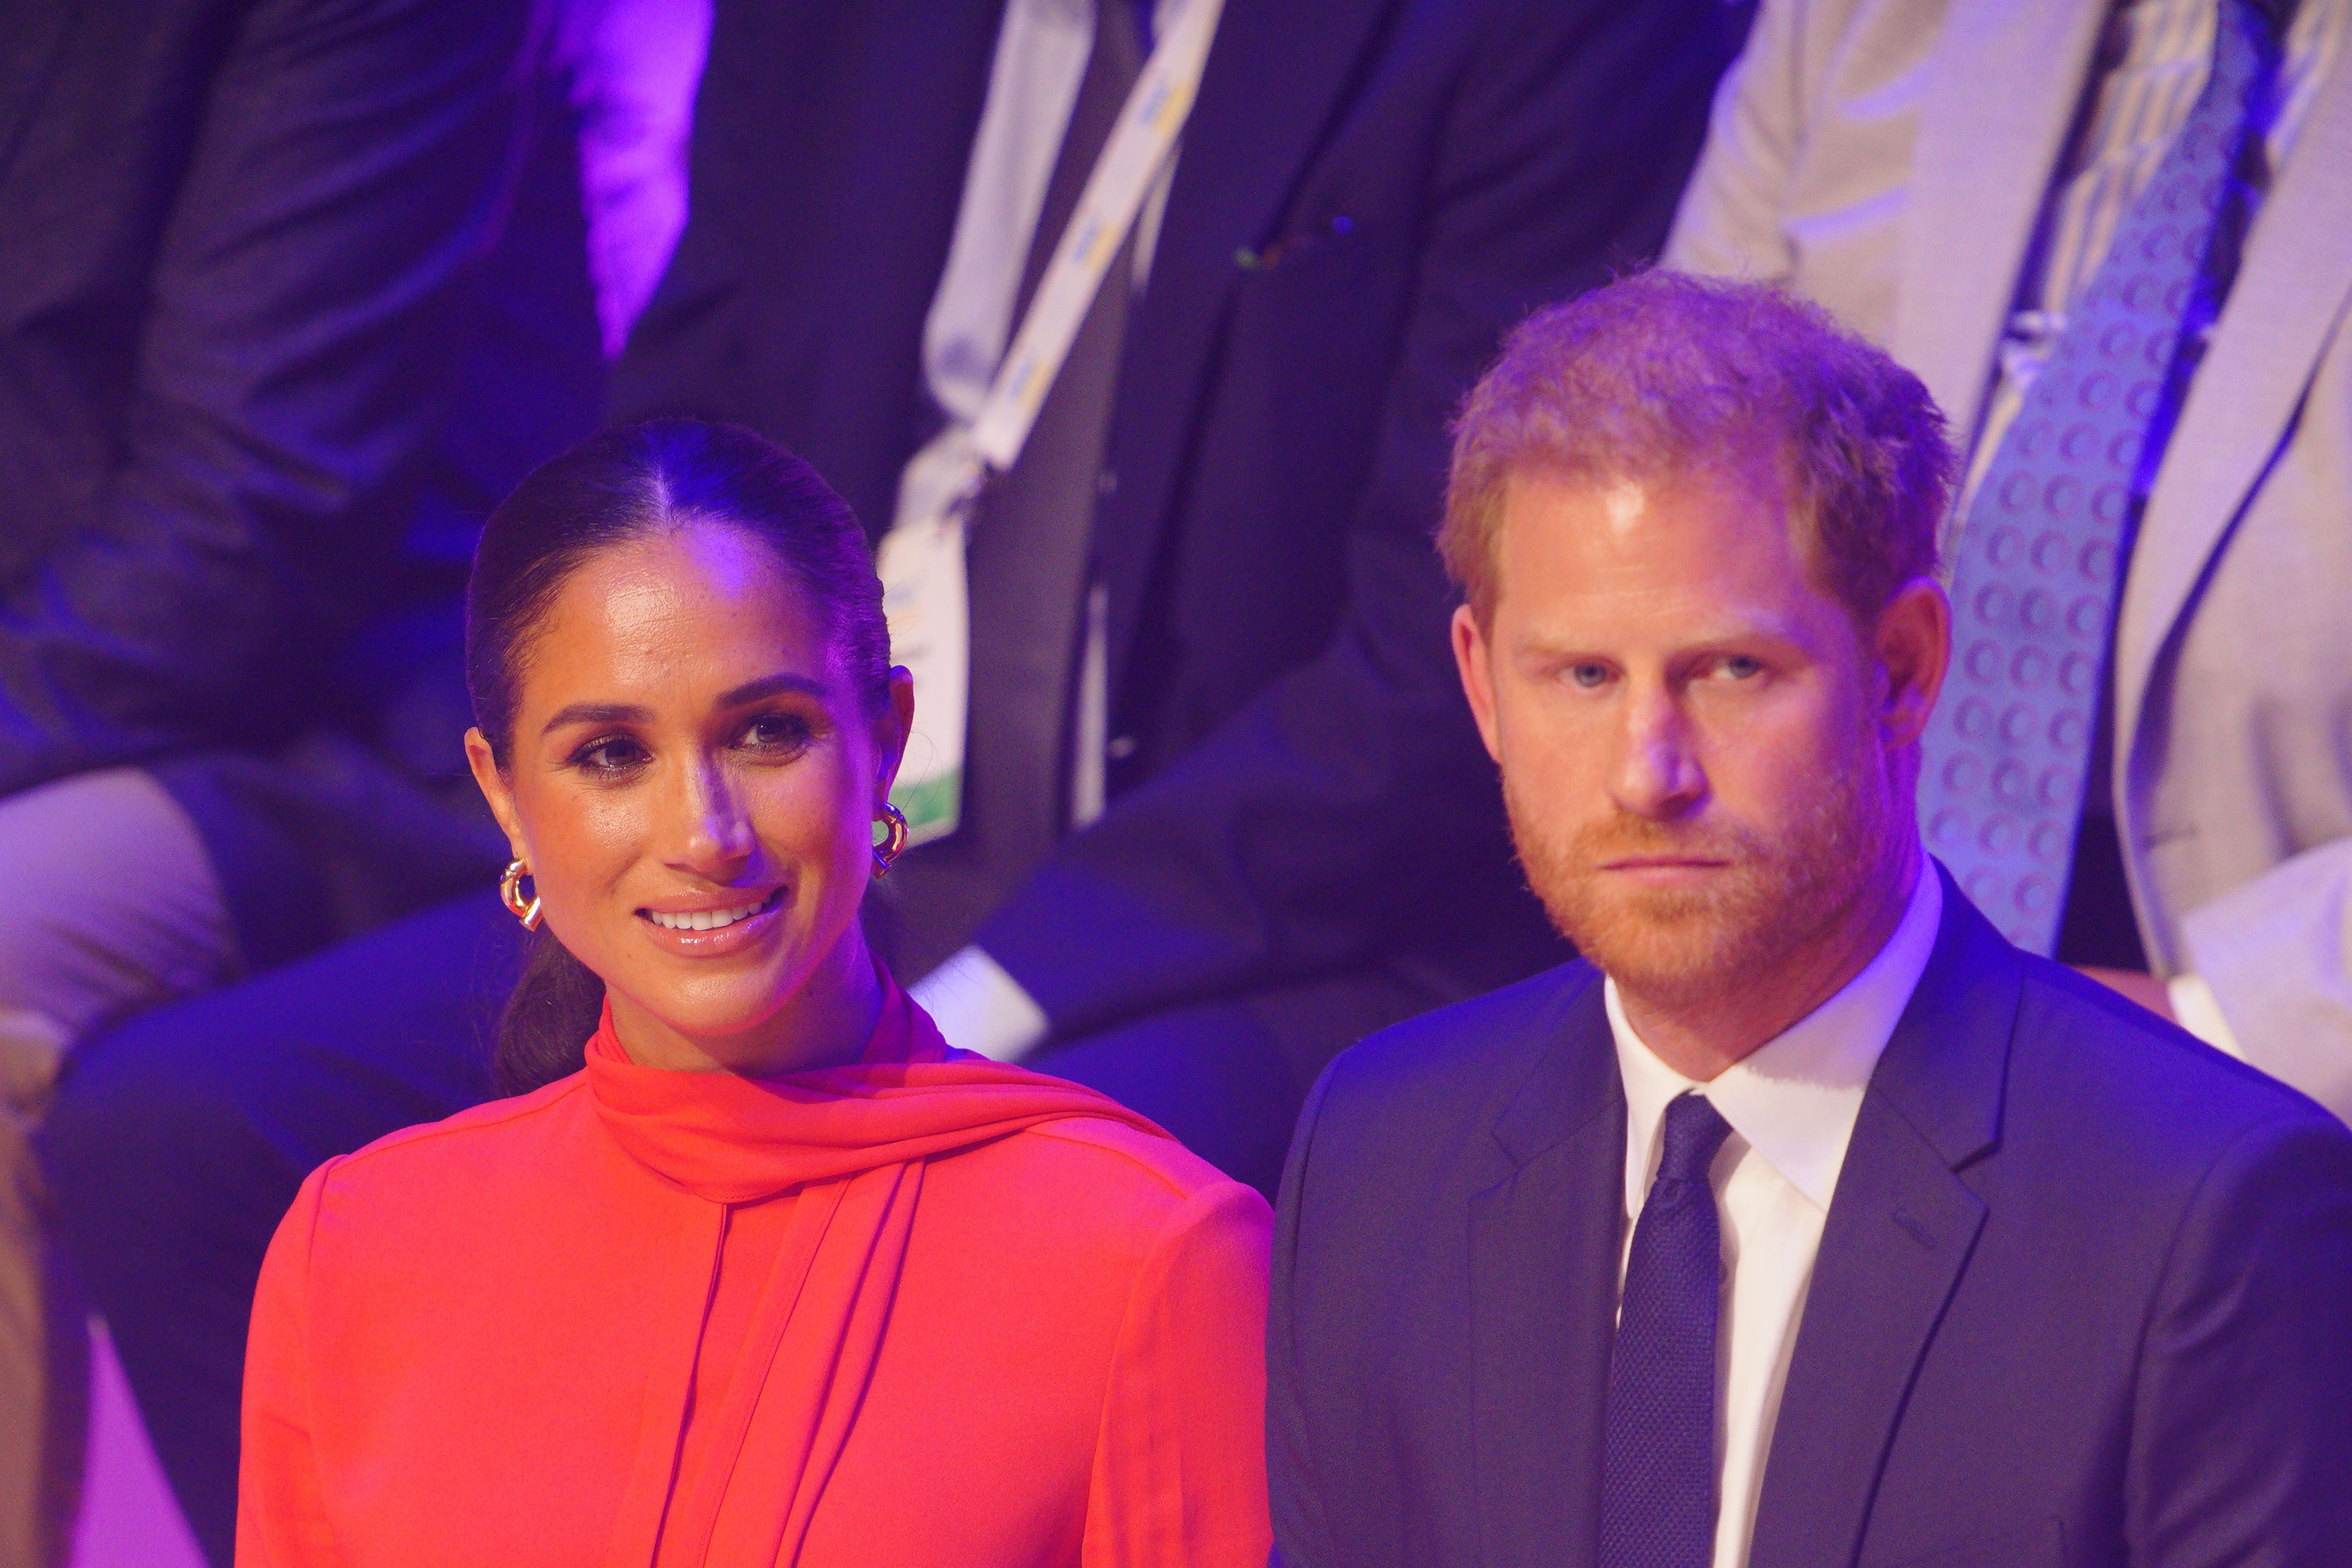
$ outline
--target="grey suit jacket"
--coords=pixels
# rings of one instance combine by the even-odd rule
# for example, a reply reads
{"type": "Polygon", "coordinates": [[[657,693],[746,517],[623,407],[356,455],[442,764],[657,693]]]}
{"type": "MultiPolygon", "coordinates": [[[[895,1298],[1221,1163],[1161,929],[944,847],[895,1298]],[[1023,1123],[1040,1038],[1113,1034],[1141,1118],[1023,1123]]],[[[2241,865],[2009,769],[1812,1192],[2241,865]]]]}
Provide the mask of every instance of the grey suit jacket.
{"type": "MultiPolygon", "coordinates": [[[[2343,329],[2352,272],[2352,48],[2336,60],[2251,235],[2243,265],[2158,476],[2125,585],[2117,632],[2116,810],[2144,944],[2159,974],[2197,973],[2211,986],[2237,1041],[2253,1061],[2352,1118],[2352,335],[2343,329]]],[[[1745,55],[1720,89],[1708,144],[1680,210],[1665,262],[1689,270],[1780,279],[1883,344],[1923,378],[1965,442],[1978,427],[2017,277],[2093,65],[2106,0],[1765,0],[1745,55]]]]}

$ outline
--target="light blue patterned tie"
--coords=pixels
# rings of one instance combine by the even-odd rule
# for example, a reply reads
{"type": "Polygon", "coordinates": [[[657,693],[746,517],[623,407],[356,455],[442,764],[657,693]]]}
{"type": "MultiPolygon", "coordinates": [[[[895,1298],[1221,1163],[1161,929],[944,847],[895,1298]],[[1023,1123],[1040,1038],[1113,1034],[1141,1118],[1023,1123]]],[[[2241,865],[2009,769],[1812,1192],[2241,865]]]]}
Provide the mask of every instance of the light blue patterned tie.
{"type": "Polygon", "coordinates": [[[2211,74],[2176,141],[2117,228],[2104,261],[2079,298],[1986,471],[1965,516],[1952,564],[1954,664],[1927,733],[1918,804],[1925,839],[1987,915],[2016,944],[2045,955],[2054,946],[2080,820],[2116,601],[2132,530],[2219,299],[2209,259],[2255,99],[2276,58],[2273,24],[2247,0],[2221,0],[2211,74]]]}

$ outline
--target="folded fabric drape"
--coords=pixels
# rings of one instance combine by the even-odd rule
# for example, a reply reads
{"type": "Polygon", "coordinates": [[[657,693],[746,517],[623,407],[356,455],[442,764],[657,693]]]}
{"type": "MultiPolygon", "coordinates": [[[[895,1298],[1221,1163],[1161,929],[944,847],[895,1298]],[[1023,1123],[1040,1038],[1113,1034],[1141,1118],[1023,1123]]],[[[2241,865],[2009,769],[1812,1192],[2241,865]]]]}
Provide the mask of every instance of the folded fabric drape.
{"type": "Polygon", "coordinates": [[[1164,1139],[1153,1124],[1094,1091],[949,1048],[934,1024],[886,977],[884,1008],[859,1063],[768,1078],[652,1069],[632,1062],[615,1036],[609,1003],[586,1051],[586,1082],[599,1119],[619,1145],[650,1170],[710,1202],[736,1206],[801,1190],[717,1411],[693,1448],[703,1463],[671,1479],[680,1434],[666,1423],[648,1423],[607,1562],[615,1568],[659,1563],[793,1563],[868,1384],[923,1186],[924,1160],[1056,1119],[1083,1116],[1114,1121],[1164,1139]],[[769,1478],[762,1489],[730,1488],[738,1472],[769,1478]]]}
{"type": "Polygon", "coordinates": [[[887,984],[881,1017],[859,1063],[762,1079],[721,1072],[682,1072],[636,1066],[614,1035],[609,1006],[587,1050],[587,1082],[599,1119],[620,1145],[648,1168],[710,1202],[734,1204],[968,1146],[1051,1120],[1081,1115],[1119,1122],[1151,1136],[1168,1136],[1150,1121],[1091,1089],[949,1048],[933,1022],[894,984],[887,984]]]}

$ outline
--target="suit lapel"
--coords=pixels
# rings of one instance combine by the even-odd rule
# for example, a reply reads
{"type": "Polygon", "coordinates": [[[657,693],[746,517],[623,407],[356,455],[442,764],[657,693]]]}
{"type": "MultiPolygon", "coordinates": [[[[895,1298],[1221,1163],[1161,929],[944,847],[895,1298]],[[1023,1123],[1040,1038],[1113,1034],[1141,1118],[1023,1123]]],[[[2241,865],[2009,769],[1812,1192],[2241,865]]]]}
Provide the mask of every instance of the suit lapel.
{"type": "Polygon", "coordinates": [[[1097,551],[1111,601],[1113,690],[1118,689],[1160,535],[1166,523],[1219,341],[1218,323],[1238,277],[1236,251],[1266,241],[1377,26],[1396,0],[1226,0],[1200,93],[1186,130],[1145,297],[1130,318],[1109,448],[1119,487],[1097,514],[1097,551]]]}
{"type": "Polygon", "coordinates": [[[1993,361],[2048,187],[2078,106],[2086,68],[2108,7],[2100,0],[1952,0],[1922,106],[1900,260],[1900,291],[1890,350],[1924,380],[1964,444],[1978,424],[1993,361]]]}
{"type": "Polygon", "coordinates": [[[1473,1197],[1470,1212],[1475,1464],[1483,1562],[1490,1568],[1591,1563],[1596,1550],[1602,1427],[1616,1294],[1624,1176],[1624,1101],[1598,977],[1586,968],[1580,984],[1564,994],[1554,1035],[1559,1043],[1498,1122],[1495,1134],[1508,1174],[1473,1197]]]}
{"type": "Polygon", "coordinates": [[[2117,734],[2126,743],[2126,766],[2156,661],[2205,569],[2288,433],[2320,357],[2352,297],[2352,49],[2340,53],[2252,229],[2244,261],[2159,471],[2133,557],[2120,610],[2116,653],[2117,734]]]}
{"type": "Polygon", "coordinates": [[[1804,1568],[1852,1563],[1858,1551],[1884,1460],[1916,1371],[1983,1224],[1985,1206],[1953,1172],[1997,1141],[2009,1047],[2021,995],[2019,960],[1946,876],[1945,914],[1935,953],[1873,1076],[1832,1202],[1772,1439],[1749,1559],[1755,1568],[1804,1568]]]}

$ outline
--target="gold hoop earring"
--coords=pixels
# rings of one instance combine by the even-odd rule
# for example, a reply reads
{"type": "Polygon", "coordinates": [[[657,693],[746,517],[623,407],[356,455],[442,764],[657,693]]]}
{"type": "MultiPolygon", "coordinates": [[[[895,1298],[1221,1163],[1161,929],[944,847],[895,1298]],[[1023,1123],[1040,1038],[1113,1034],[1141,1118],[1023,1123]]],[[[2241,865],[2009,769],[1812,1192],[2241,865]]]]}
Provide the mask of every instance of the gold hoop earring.
{"type": "Polygon", "coordinates": [[[541,901],[537,894],[535,884],[533,896],[526,903],[521,896],[520,884],[522,878],[530,873],[525,862],[516,858],[506,869],[499,883],[499,894],[503,904],[518,919],[526,930],[536,930],[541,916],[541,901]]]}
{"type": "Polygon", "coordinates": [[[902,810],[894,804],[886,801],[882,806],[880,821],[887,822],[888,831],[885,842],[872,847],[876,878],[887,875],[891,866],[907,847],[909,831],[908,821],[902,810]]]}

